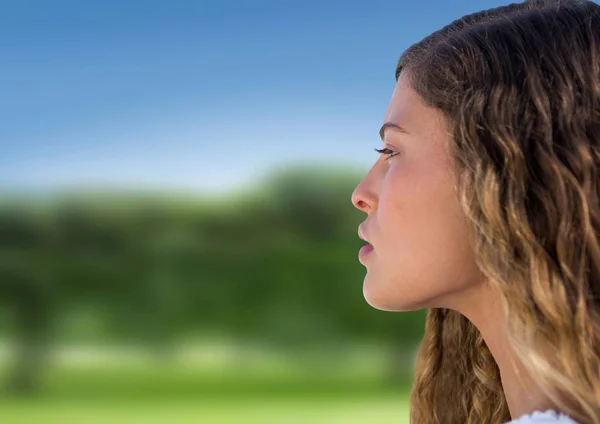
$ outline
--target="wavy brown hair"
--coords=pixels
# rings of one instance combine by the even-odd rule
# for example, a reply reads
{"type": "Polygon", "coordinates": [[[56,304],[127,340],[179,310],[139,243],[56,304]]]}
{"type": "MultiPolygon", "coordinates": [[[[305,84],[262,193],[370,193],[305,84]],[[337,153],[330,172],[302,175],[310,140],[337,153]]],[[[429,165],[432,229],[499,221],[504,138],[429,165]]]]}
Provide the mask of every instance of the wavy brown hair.
{"type": "MultiPolygon", "coordinates": [[[[580,422],[600,424],[600,208],[599,196],[600,138],[600,7],[593,2],[572,0],[534,0],[491,9],[462,17],[407,49],[401,57],[395,74],[406,73],[413,88],[427,104],[441,111],[449,122],[456,168],[456,189],[472,234],[476,259],[487,283],[499,290],[508,321],[501,327],[517,357],[556,406],[580,422]]],[[[502,423],[511,419],[501,384],[498,367],[478,330],[464,316],[453,310],[436,308],[428,310],[425,333],[417,358],[414,383],[411,395],[411,422],[415,424],[446,423],[502,423]]]]}

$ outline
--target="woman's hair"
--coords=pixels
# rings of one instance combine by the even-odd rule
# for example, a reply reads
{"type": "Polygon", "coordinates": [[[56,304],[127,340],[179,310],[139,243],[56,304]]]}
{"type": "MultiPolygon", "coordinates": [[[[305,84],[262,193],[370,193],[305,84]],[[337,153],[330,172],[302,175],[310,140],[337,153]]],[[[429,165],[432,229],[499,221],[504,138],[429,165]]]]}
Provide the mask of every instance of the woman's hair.
{"type": "MultiPolygon", "coordinates": [[[[457,20],[407,49],[399,60],[395,78],[405,71],[411,86],[427,104],[443,112],[449,125],[456,168],[456,189],[470,229],[477,262],[488,284],[499,290],[508,321],[499,324],[517,358],[555,405],[581,423],[600,423],[600,179],[600,6],[590,1],[534,0],[478,12],[457,20]]],[[[479,331],[464,316],[453,310],[436,308],[428,311],[425,333],[418,355],[411,398],[411,422],[417,424],[440,423],[499,423],[511,420],[502,388],[498,368],[479,331]]]]}

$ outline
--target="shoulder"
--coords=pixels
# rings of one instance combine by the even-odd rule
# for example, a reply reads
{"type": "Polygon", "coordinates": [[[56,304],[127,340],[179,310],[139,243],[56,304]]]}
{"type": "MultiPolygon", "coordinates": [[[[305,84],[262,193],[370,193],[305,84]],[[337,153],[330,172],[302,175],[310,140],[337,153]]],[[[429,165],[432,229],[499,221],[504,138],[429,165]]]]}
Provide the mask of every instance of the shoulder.
{"type": "Polygon", "coordinates": [[[549,410],[544,412],[538,411],[528,414],[521,416],[505,424],[577,424],[577,422],[572,419],[568,416],[563,414],[560,414],[552,410],[549,410]]]}

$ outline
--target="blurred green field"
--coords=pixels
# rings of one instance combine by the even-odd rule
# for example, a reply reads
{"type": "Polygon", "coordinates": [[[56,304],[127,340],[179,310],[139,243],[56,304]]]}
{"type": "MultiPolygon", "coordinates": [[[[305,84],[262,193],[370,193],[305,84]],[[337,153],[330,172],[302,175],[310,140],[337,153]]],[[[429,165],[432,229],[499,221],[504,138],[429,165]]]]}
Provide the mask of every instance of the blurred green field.
{"type": "Polygon", "coordinates": [[[408,423],[408,398],[409,382],[391,384],[371,376],[358,373],[329,373],[321,371],[305,372],[278,371],[270,372],[196,368],[167,362],[162,364],[134,366],[62,366],[52,368],[46,377],[43,392],[34,398],[24,399],[5,395],[0,402],[0,423],[21,424],[150,423],[289,423],[352,423],[381,422],[408,423]]]}
{"type": "Polygon", "coordinates": [[[406,404],[392,397],[377,399],[349,399],[343,400],[326,398],[307,400],[273,400],[268,398],[249,401],[224,399],[207,401],[191,399],[167,402],[139,401],[123,404],[117,404],[101,402],[75,402],[59,401],[30,403],[24,402],[16,402],[2,403],[0,422],[10,424],[59,423],[64,424],[129,423],[133,424],[184,423],[288,423],[343,424],[373,422],[392,422],[400,424],[408,423],[406,404]]]}

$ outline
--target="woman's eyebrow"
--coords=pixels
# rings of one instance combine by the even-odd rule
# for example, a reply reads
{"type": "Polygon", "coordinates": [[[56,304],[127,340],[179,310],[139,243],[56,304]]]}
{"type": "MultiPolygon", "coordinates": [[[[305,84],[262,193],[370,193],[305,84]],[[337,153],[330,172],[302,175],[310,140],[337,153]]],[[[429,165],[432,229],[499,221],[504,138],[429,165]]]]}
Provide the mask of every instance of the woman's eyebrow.
{"type": "Polygon", "coordinates": [[[379,132],[380,136],[383,142],[385,131],[387,128],[391,128],[395,130],[405,134],[410,134],[404,128],[397,124],[387,121],[382,126],[379,132]]]}

